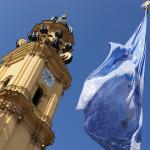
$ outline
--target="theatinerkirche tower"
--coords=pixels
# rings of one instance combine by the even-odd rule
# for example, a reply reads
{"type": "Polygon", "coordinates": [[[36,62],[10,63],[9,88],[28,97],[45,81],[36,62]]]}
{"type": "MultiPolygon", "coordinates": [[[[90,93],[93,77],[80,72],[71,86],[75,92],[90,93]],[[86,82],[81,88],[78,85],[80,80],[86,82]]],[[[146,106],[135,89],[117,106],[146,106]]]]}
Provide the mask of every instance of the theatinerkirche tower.
{"type": "Polygon", "coordinates": [[[70,88],[71,82],[71,77],[65,65],[70,63],[72,59],[72,47],[74,43],[74,39],[71,27],[67,23],[65,15],[61,17],[56,16],[49,20],[45,20],[35,26],[29,34],[28,37],[29,40],[21,39],[17,41],[16,45],[17,47],[5,56],[4,55],[3,60],[0,65],[0,150],[43,150],[48,145],[53,143],[54,139],[54,134],[51,128],[52,120],[56,109],[61,97],[66,89],[70,88]]]}

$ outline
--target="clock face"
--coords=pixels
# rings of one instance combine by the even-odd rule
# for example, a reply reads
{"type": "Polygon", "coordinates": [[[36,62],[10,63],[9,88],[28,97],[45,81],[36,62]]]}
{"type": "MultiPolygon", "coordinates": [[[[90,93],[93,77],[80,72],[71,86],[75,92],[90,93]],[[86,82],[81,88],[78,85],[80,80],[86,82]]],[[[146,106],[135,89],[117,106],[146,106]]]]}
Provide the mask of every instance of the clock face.
{"type": "Polygon", "coordinates": [[[55,80],[53,75],[48,69],[44,69],[44,71],[42,73],[42,77],[44,81],[47,85],[47,86],[52,87],[54,86],[55,80]]]}

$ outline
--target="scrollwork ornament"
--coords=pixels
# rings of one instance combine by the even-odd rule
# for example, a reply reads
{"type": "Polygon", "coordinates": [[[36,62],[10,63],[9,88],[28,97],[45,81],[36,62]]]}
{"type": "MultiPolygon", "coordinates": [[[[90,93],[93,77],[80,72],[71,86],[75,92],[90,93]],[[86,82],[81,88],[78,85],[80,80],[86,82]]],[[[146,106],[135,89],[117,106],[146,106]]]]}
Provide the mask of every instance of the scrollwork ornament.
{"type": "Polygon", "coordinates": [[[0,101],[0,113],[11,114],[16,114],[16,109],[15,105],[8,101],[0,101]]]}

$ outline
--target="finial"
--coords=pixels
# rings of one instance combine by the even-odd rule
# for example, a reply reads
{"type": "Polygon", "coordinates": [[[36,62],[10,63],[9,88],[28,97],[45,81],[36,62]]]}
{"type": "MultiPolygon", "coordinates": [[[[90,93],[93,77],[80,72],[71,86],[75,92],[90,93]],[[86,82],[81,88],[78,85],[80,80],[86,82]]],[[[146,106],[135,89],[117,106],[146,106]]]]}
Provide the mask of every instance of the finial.
{"type": "Polygon", "coordinates": [[[68,12],[66,10],[64,13],[64,17],[65,15],[67,19],[68,16],[68,12]]]}
{"type": "Polygon", "coordinates": [[[150,0],[145,1],[141,6],[141,8],[142,6],[147,13],[148,11],[148,9],[150,4],[150,0]]]}

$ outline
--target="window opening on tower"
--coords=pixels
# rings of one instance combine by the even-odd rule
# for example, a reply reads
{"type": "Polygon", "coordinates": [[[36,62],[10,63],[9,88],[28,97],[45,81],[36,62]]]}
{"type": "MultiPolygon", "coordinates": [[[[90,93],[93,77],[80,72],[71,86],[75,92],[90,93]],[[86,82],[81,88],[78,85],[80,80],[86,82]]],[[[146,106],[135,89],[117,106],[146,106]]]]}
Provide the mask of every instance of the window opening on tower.
{"type": "Polygon", "coordinates": [[[7,86],[9,83],[11,79],[11,77],[8,78],[4,81],[3,86],[4,88],[7,87],[7,86]]]}
{"type": "Polygon", "coordinates": [[[43,91],[41,87],[39,87],[36,91],[33,97],[32,101],[35,106],[38,106],[41,101],[41,100],[43,96],[43,91]]]}

